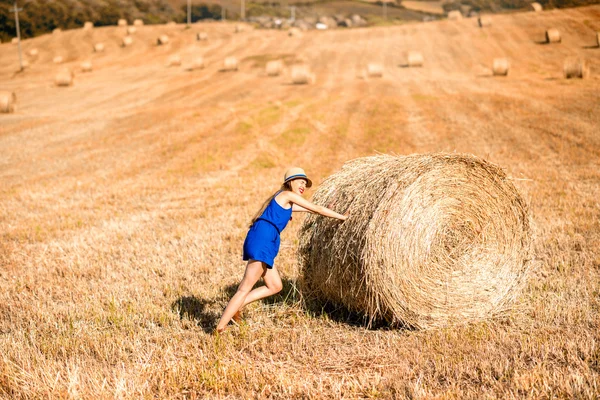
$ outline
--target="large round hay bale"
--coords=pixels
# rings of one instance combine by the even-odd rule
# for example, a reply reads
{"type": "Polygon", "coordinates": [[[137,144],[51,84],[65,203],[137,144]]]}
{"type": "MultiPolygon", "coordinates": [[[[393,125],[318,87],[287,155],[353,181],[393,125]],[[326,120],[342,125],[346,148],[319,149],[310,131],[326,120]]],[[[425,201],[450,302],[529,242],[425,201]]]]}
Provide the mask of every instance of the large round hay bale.
{"type": "Polygon", "coordinates": [[[383,75],[383,66],[380,64],[373,63],[369,63],[367,66],[367,75],[370,77],[382,77],[383,75]]]}
{"type": "Polygon", "coordinates": [[[451,20],[460,20],[463,18],[462,13],[458,10],[453,10],[448,12],[448,19],[451,20]]]}
{"type": "Polygon", "coordinates": [[[566,79],[577,78],[584,79],[589,77],[590,72],[589,67],[585,61],[580,59],[575,59],[569,58],[564,61],[563,68],[563,74],[566,79]]]}
{"type": "Polygon", "coordinates": [[[132,45],[133,43],[133,38],[130,36],[125,36],[122,40],[122,47],[127,47],[132,45]]]}
{"type": "Polygon", "coordinates": [[[157,45],[164,45],[169,43],[169,38],[167,35],[163,34],[157,38],[157,45]]]}
{"type": "Polygon", "coordinates": [[[59,64],[63,63],[64,59],[63,57],[59,55],[60,56],[55,56],[53,59],[53,63],[58,64],[59,64]]]}
{"type": "Polygon", "coordinates": [[[226,71],[237,71],[239,67],[238,66],[238,61],[236,57],[230,56],[231,57],[226,57],[224,61],[224,65],[223,70],[226,71]]]}
{"type": "Polygon", "coordinates": [[[486,15],[487,16],[479,16],[478,19],[478,23],[479,27],[486,27],[491,26],[491,17],[486,15]]]}
{"type": "Polygon", "coordinates": [[[279,76],[281,73],[283,69],[283,62],[280,60],[271,60],[273,61],[268,61],[266,64],[266,74],[269,76],[279,76]]]}
{"type": "Polygon", "coordinates": [[[208,36],[206,32],[201,32],[197,33],[196,37],[198,41],[204,41],[208,40],[208,36]]]}
{"type": "Polygon", "coordinates": [[[10,91],[0,91],[0,113],[13,113],[16,109],[17,98],[15,93],[10,91]]]}
{"type": "Polygon", "coordinates": [[[182,62],[180,55],[176,54],[169,56],[166,63],[167,67],[176,66],[180,66],[182,62]]]}
{"type": "Polygon", "coordinates": [[[93,22],[89,21],[86,21],[84,24],[83,29],[86,30],[92,29],[94,26],[93,22]]]}
{"type": "Polygon", "coordinates": [[[507,58],[495,58],[493,61],[492,69],[494,77],[495,76],[507,76],[510,66],[510,64],[507,58]]]}
{"type": "Polygon", "coordinates": [[[80,68],[82,72],[86,73],[88,72],[92,72],[93,69],[91,61],[85,61],[80,64],[80,68]]]}
{"type": "Polygon", "coordinates": [[[436,153],[395,157],[384,155],[356,159],[346,163],[340,171],[326,179],[313,196],[314,202],[342,213],[349,211],[350,218],[343,222],[313,214],[307,217],[299,233],[299,260],[302,266],[302,282],[304,294],[340,305],[363,314],[371,321],[385,321],[393,326],[402,326],[423,329],[486,319],[507,311],[525,280],[529,266],[530,223],[527,206],[510,180],[500,168],[486,161],[470,155],[436,153]]]}
{"type": "Polygon", "coordinates": [[[118,25],[119,27],[123,27],[128,26],[128,23],[126,19],[119,19],[118,21],[118,25]]]}
{"type": "Polygon", "coordinates": [[[127,29],[127,33],[128,35],[132,35],[136,33],[137,32],[137,28],[134,26],[128,26],[127,29]]]}
{"type": "Polygon", "coordinates": [[[56,86],[70,86],[74,83],[73,82],[74,75],[71,70],[67,69],[65,69],[58,72],[55,77],[55,82],[56,86]]]}
{"type": "Polygon", "coordinates": [[[186,68],[187,71],[191,71],[195,70],[202,69],[205,67],[204,58],[201,56],[199,56],[195,58],[186,68]]]}
{"type": "Polygon", "coordinates": [[[309,67],[304,65],[297,65],[292,67],[291,74],[293,84],[310,84],[315,82],[314,74],[312,74],[309,67]]]}
{"type": "Polygon", "coordinates": [[[407,63],[409,67],[422,67],[424,61],[423,57],[421,53],[416,51],[409,51],[407,57],[407,63]]]}
{"type": "Polygon", "coordinates": [[[561,37],[560,33],[557,29],[553,28],[547,30],[545,34],[546,36],[546,42],[549,43],[560,43],[561,41],[561,37]]]}
{"type": "Polygon", "coordinates": [[[536,2],[531,3],[531,5],[534,12],[539,12],[543,11],[543,8],[541,4],[536,2]]]}
{"type": "Polygon", "coordinates": [[[104,44],[102,43],[96,43],[94,46],[94,52],[103,52],[105,48],[104,44]]]}
{"type": "Polygon", "coordinates": [[[143,26],[144,24],[143,20],[139,19],[135,19],[133,23],[134,26],[143,26]]]}

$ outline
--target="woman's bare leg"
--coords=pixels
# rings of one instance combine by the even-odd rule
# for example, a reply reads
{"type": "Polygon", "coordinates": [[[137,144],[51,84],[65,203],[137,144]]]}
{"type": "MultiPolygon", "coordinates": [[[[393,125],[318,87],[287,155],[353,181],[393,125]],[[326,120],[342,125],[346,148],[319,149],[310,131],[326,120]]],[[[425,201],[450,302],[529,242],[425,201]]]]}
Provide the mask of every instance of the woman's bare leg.
{"type": "Polygon", "coordinates": [[[246,305],[257,300],[273,295],[281,291],[283,287],[281,279],[279,274],[275,267],[271,269],[266,269],[265,273],[263,274],[263,278],[265,282],[265,286],[258,287],[250,292],[246,297],[240,309],[246,305]]]}

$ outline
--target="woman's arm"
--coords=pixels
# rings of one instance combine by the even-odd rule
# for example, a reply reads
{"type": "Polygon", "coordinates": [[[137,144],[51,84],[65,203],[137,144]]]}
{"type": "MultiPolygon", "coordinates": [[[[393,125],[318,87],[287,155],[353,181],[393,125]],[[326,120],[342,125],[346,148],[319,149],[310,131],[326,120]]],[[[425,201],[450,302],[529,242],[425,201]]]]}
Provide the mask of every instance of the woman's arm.
{"type": "Polygon", "coordinates": [[[306,212],[313,213],[313,211],[307,209],[297,204],[293,203],[292,204],[292,211],[295,212],[306,212]]]}
{"type": "Polygon", "coordinates": [[[324,216],[335,218],[341,220],[345,220],[349,217],[346,215],[342,215],[332,210],[322,206],[317,205],[305,199],[296,193],[289,191],[284,192],[285,198],[284,200],[288,201],[292,203],[292,207],[295,205],[299,206],[308,211],[311,212],[317,213],[324,216]]]}

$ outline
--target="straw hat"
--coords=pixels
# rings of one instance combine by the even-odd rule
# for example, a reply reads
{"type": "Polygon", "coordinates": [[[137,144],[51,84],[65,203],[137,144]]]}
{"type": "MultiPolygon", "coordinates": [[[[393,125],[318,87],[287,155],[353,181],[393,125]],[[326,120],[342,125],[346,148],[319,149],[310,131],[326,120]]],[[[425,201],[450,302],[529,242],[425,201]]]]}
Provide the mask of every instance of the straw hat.
{"type": "Polygon", "coordinates": [[[284,179],[284,184],[295,179],[304,179],[308,182],[307,183],[306,187],[309,188],[312,186],[312,182],[307,176],[305,172],[302,168],[297,167],[293,167],[289,169],[285,172],[284,179]]]}

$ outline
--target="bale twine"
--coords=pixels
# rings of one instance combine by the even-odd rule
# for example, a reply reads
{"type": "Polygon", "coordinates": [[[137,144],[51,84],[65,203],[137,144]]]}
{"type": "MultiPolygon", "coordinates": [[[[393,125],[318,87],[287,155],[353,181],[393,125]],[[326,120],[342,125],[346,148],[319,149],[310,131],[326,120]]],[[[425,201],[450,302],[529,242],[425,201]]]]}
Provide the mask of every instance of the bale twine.
{"type": "Polygon", "coordinates": [[[191,71],[199,69],[203,69],[205,67],[204,58],[201,56],[199,56],[195,58],[186,69],[187,71],[191,71]]]}
{"type": "Polygon", "coordinates": [[[494,58],[493,61],[492,69],[494,77],[495,76],[507,76],[510,66],[509,62],[507,58],[494,58]]]}
{"type": "Polygon", "coordinates": [[[87,72],[91,72],[93,68],[92,65],[91,61],[85,61],[80,64],[80,68],[82,72],[87,73],[87,72]]]}
{"type": "Polygon", "coordinates": [[[16,105],[17,99],[15,93],[10,91],[0,91],[0,112],[5,113],[13,113],[16,109],[16,105]]]}
{"type": "Polygon", "coordinates": [[[180,55],[176,54],[170,56],[167,61],[167,67],[176,66],[180,66],[182,62],[180,55]]]}
{"type": "Polygon", "coordinates": [[[58,64],[64,63],[63,62],[64,60],[62,56],[55,56],[53,59],[53,63],[58,64]]]}
{"type": "Polygon", "coordinates": [[[478,23],[479,27],[486,27],[491,26],[491,17],[487,16],[479,16],[478,19],[478,23]]]}
{"type": "Polygon", "coordinates": [[[28,55],[32,57],[37,57],[39,54],[39,52],[37,48],[33,48],[28,51],[28,55]]]}
{"type": "Polygon", "coordinates": [[[128,25],[128,23],[126,19],[119,19],[118,22],[118,26],[120,27],[124,27],[128,25]]]}
{"type": "Polygon", "coordinates": [[[301,65],[297,65],[292,67],[291,75],[293,84],[307,84],[314,83],[315,79],[314,74],[312,74],[308,66],[301,65]]]}
{"type": "Polygon", "coordinates": [[[125,36],[122,40],[122,47],[127,47],[132,45],[133,43],[133,38],[130,36],[125,36]]]}
{"type": "Polygon", "coordinates": [[[546,30],[546,42],[549,43],[560,43],[561,41],[561,37],[560,33],[557,29],[553,28],[546,30]]]}
{"type": "Polygon", "coordinates": [[[534,12],[541,12],[543,9],[542,5],[540,3],[534,2],[530,4],[534,12]]]}
{"type": "Polygon", "coordinates": [[[349,210],[351,218],[343,222],[313,214],[307,217],[300,230],[298,255],[302,268],[302,282],[305,293],[361,313],[371,321],[385,321],[393,326],[402,326],[423,329],[481,320],[507,312],[525,280],[529,266],[530,225],[527,206],[511,182],[500,168],[486,161],[470,155],[436,153],[395,157],[386,155],[361,158],[347,162],[340,171],[326,179],[313,196],[314,202],[342,213],[349,210]]]}
{"type": "Polygon", "coordinates": [[[127,29],[127,33],[128,35],[132,35],[136,33],[137,31],[136,27],[134,26],[128,26],[127,29]]]}
{"type": "Polygon", "coordinates": [[[458,10],[455,10],[448,12],[448,19],[451,20],[460,20],[463,18],[462,13],[458,10]]]}
{"type": "Polygon", "coordinates": [[[93,22],[89,21],[86,21],[84,24],[83,29],[86,30],[92,29],[94,26],[93,22]]]}
{"type": "Polygon", "coordinates": [[[223,70],[226,71],[237,71],[238,69],[238,61],[236,57],[230,56],[231,57],[226,57],[224,61],[224,66],[223,70]]]}
{"type": "Polygon", "coordinates": [[[144,24],[143,20],[139,19],[135,19],[133,23],[134,26],[143,26],[144,24]]]}
{"type": "Polygon", "coordinates": [[[105,48],[104,44],[102,43],[96,43],[94,46],[94,52],[103,52],[105,48]]]}
{"type": "Polygon", "coordinates": [[[73,80],[74,76],[71,70],[67,69],[66,69],[59,71],[55,77],[55,82],[56,86],[70,86],[73,84],[73,80]]]}
{"type": "Polygon", "coordinates": [[[383,75],[383,66],[380,64],[373,63],[369,63],[367,66],[367,75],[370,77],[382,77],[383,75]]]}
{"type": "Polygon", "coordinates": [[[208,36],[206,32],[200,32],[196,34],[197,41],[204,41],[208,40],[208,36]]]}
{"type": "Polygon", "coordinates": [[[422,54],[419,52],[413,51],[409,51],[408,54],[407,59],[407,63],[409,67],[422,67],[424,62],[422,54]]]}
{"type": "Polygon", "coordinates": [[[157,39],[157,45],[164,45],[168,43],[169,43],[169,38],[167,35],[163,34],[164,35],[160,35],[157,39]]]}
{"type": "Polygon", "coordinates": [[[577,78],[584,79],[588,78],[590,73],[589,67],[585,61],[580,59],[565,59],[563,66],[563,72],[565,79],[577,78]]]}
{"type": "Polygon", "coordinates": [[[268,61],[266,65],[266,74],[269,76],[279,76],[281,73],[283,69],[283,62],[280,60],[271,60],[273,61],[268,61]]]}

